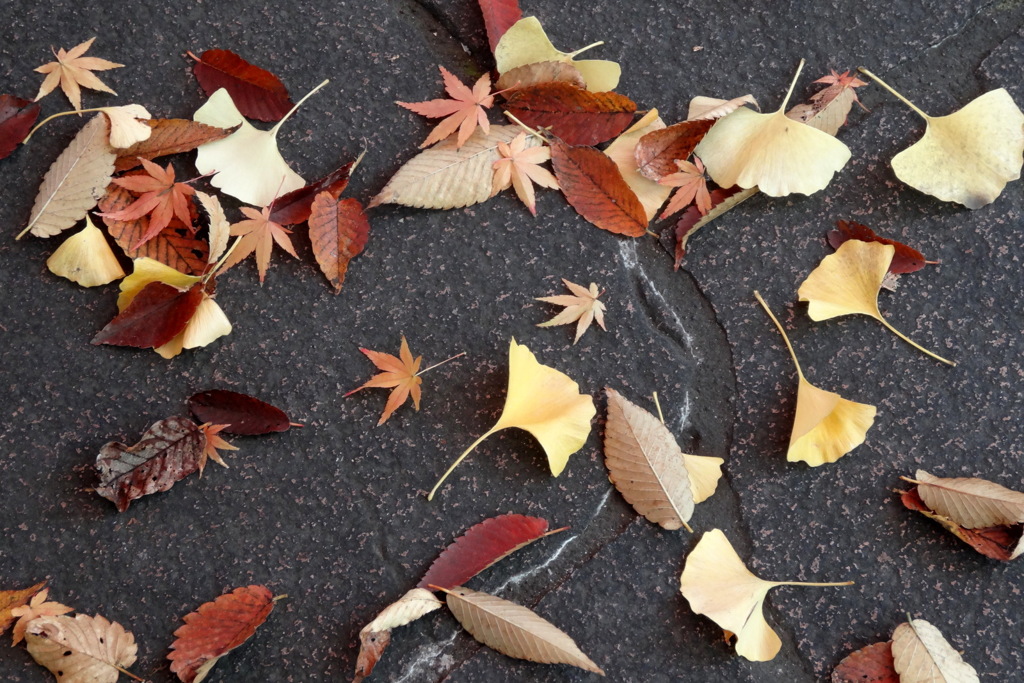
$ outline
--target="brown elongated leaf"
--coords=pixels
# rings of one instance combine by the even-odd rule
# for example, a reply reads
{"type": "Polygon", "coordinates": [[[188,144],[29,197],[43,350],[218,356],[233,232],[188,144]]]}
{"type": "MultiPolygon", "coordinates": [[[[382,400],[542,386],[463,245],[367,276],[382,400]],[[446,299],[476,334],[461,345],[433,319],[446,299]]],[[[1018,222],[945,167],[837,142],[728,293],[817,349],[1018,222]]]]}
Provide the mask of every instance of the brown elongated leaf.
{"type": "Polygon", "coordinates": [[[169,155],[191,151],[201,145],[224,138],[232,133],[234,129],[211,126],[187,119],[150,119],[141,122],[152,129],[150,137],[127,148],[117,150],[116,171],[126,171],[141,165],[140,158],[150,160],[169,155]]]}
{"type": "Polygon", "coordinates": [[[529,126],[536,128],[549,128],[552,133],[570,145],[595,145],[613,138],[626,129],[632,122],[636,109],[636,104],[625,96],[612,92],[591,92],[564,82],[552,82],[518,88],[508,95],[505,110],[529,126]]]}
{"type": "Polygon", "coordinates": [[[208,97],[221,88],[226,89],[240,112],[247,118],[268,122],[280,121],[294,106],[283,83],[272,73],[248,62],[229,50],[213,49],[204,51],[198,58],[190,54],[196,61],[193,67],[194,74],[208,97]]]}
{"type": "Polygon", "coordinates": [[[35,660],[55,675],[60,683],[116,683],[121,672],[136,661],[137,647],[133,635],[116,622],[110,622],[103,617],[80,614],[75,616],[45,616],[34,620],[27,626],[26,637],[28,650],[35,660]]]}
{"type": "Polygon", "coordinates": [[[635,157],[635,149],[640,139],[649,132],[665,128],[665,124],[660,117],[657,109],[651,109],[605,148],[604,153],[614,161],[627,184],[633,191],[644,207],[648,221],[653,220],[671,192],[671,188],[660,185],[639,173],[635,157]]]}
{"type": "Polygon", "coordinates": [[[315,196],[326,191],[336,198],[342,193],[347,186],[352,172],[361,161],[366,152],[362,152],[354,161],[344,164],[329,174],[304,186],[275,199],[270,215],[270,220],[281,225],[292,225],[308,221],[315,196]]]}
{"type": "Polygon", "coordinates": [[[990,481],[976,478],[946,478],[936,477],[923,470],[917,470],[915,477],[919,495],[929,508],[962,526],[973,529],[1001,525],[1010,525],[1024,522],[1024,493],[1017,492],[990,481]]]}
{"type": "Polygon", "coordinates": [[[273,609],[276,600],[268,588],[257,584],[236,589],[200,606],[198,610],[183,617],[185,624],[174,632],[176,639],[171,646],[172,652],[167,656],[171,663],[170,670],[184,683],[199,683],[204,680],[219,659],[248,640],[265,621],[273,609]]]}
{"type": "Polygon", "coordinates": [[[309,234],[316,260],[321,270],[335,289],[335,294],[340,293],[350,261],[365,249],[369,235],[370,225],[360,202],[355,198],[338,199],[329,192],[322,192],[314,199],[309,220],[309,234]]]}
{"type": "Polygon", "coordinates": [[[969,545],[977,552],[990,558],[1002,561],[1011,561],[1024,553],[1024,543],[1020,542],[1024,534],[1024,524],[1001,525],[976,529],[968,529],[933,511],[922,501],[916,486],[909,491],[901,492],[901,501],[906,508],[919,512],[938,523],[955,536],[969,545]]]}
{"type": "MultiPolygon", "coordinates": [[[[371,200],[367,208],[389,203],[420,208],[447,209],[464,207],[485,201],[492,196],[493,163],[501,158],[498,149],[498,143],[508,143],[522,130],[517,126],[491,126],[488,135],[478,130],[459,148],[454,139],[445,140],[430,148],[421,152],[404,164],[388,182],[378,195],[371,200]]],[[[527,137],[527,146],[536,146],[541,143],[531,135],[527,137]]]]}
{"type": "Polygon", "coordinates": [[[893,633],[892,642],[892,652],[894,660],[894,668],[899,674],[900,683],[979,683],[980,679],[975,669],[963,660],[959,652],[954,649],[935,626],[925,620],[913,619],[898,626],[893,633]]]}
{"type": "Polygon", "coordinates": [[[678,270],[685,255],[688,241],[698,230],[742,202],[757,194],[757,189],[743,189],[736,186],[726,189],[714,189],[710,194],[712,208],[706,215],[702,215],[698,207],[694,206],[688,208],[681,216],[675,227],[667,229],[674,233],[674,268],[678,270]]]}
{"type": "Polygon", "coordinates": [[[360,631],[360,649],[357,659],[354,682],[358,683],[371,674],[373,669],[390,642],[390,634],[393,629],[410,623],[440,608],[443,604],[430,590],[418,587],[409,591],[397,601],[389,605],[360,631]]]}
{"type": "Polygon", "coordinates": [[[831,683],[900,683],[900,679],[895,669],[891,642],[887,641],[869,645],[846,656],[840,663],[833,672],[831,678],[831,683]]]}
{"type": "Polygon", "coordinates": [[[30,132],[40,112],[40,104],[3,93],[0,97],[0,159],[5,158],[11,154],[30,132]]]}
{"type": "Polygon", "coordinates": [[[131,303],[102,329],[90,342],[95,345],[102,344],[140,348],[155,348],[167,343],[185,329],[203,299],[203,285],[199,283],[184,291],[162,282],[152,282],[144,287],[131,303]]]}
{"type": "Polygon", "coordinates": [[[208,390],[193,395],[188,401],[190,410],[199,422],[224,425],[224,433],[240,435],[259,435],[287,431],[292,425],[286,413],[280,409],[259,399],[242,393],[225,390],[208,390]]]}
{"type": "Polygon", "coordinates": [[[490,47],[493,52],[503,34],[523,16],[517,0],[478,0],[483,17],[490,47]]]}
{"type": "Polygon", "coordinates": [[[568,62],[554,61],[546,61],[524,65],[511,69],[500,76],[495,85],[496,90],[508,90],[516,88],[523,88],[544,83],[563,82],[579,88],[586,88],[586,82],[578,69],[568,62]]]}
{"type": "Polygon", "coordinates": [[[914,272],[923,268],[927,263],[922,253],[900,242],[882,237],[876,234],[868,226],[852,221],[838,220],[837,229],[829,231],[827,235],[828,242],[834,249],[838,249],[844,242],[850,239],[857,239],[863,241],[872,241],[891,245],[896,249],[889,267],[888,273],[901,274],[914,272]]]}
{"type": "Polygon", "coordinates": [[[19,238],[29,231],[37,237],[51,237],[69,228],[85,217],[87,211],[94,207],[103,194],[113,174],[116,155],[107,140],[109,125],[106,117],[101,113],[90,119],[50,167],[37,194],[28,225],[18,236],[19,238]]]}
{"type": "Polygon", "coordinates": [[[567,200],[580,215],[598,227],[607,231],[632,237],[642,236],[646,232],[648,221],[643,205],[623,178],[614,161],[598,150],[588,147],[571,147],[560,140],[554,138],[551,143],[553,169],[560,186],[567,200]]]}
{"type": "Polygon", "coordinates": [[[457,620],[475,639],[491,648],[508,656],[536,662],[568,664],[604,676],[604,671],[585,655],[570,637],[552,624],[528,609],[497,597],[462,587],[458,587],[446,592],[448,606],[457,620]]]}
{"type": "Polygon", "coordinates": [[[44,581],[25,589],[17,590],[0,590],[0,634],[6,631],[9,626],[13,623],[16,615],[12,615],[12,610],[26,605],[32,597],[41,591],[47,583],[44,581]]]}
{"type": "Polygon", "coordinates": [[[667,175],[674,173],[678,170],[675,160],[686,160],[700,141],[715,123],[715,119],[699,119],[681,122],[649,133],[641,138],[634,151],[638,171],[647,178],[656,181],[667,175]]]}

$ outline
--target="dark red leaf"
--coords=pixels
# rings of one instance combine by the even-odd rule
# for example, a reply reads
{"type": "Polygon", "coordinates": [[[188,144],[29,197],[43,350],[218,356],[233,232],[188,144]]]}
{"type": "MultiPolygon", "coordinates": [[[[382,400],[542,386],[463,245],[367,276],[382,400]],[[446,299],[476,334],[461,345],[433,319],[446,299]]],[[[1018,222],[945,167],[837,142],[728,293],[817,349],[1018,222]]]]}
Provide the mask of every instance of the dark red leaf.
{"type": "Polygon", "coordinates": [[[202,423],[226,425],[223,432],[240,435],[257,435],[287,431],[291,425],[289,418],[282,410],[257,398],[241,393],[225,390],[210,390],[195,394],[188,401],[191,412],[202,423]]]}
{"type": "Polygon", "coordinates": [[[224,129],[185,119],[151,119],[142,122],[151,128],[152,132],[149,138],[124,149],[117,150],[118,157],[115,163],[115,171],[126,171],[140,165],[139,157],[149,160],[163,156],[190,151],[203,144],[221,139],[231,134],[235,129],[224,129]]]}
{"type": "Polygon", "coordinates": [[[92,340],[93,345],[103,344],[141,348],[155,348],[163,345],[183,331],[203,299],[202,283],[198,283],[185,292],[162,282],[152,282],[144,287],[124,310],[102,329],[92,340]]]}
{"type": "MultiPolygon", "coordinates": [[[[682,260],[685,256],[688,239],[701,227],[732,207],[727,201],[743,190],[738,186],[725,189],[719,188],[711,191],[710,195],[712,208],[706,216],[700,212],[697,206],[691,206],[684,211],[674,228],[675,240],[674,254],[675,258],[674,268],[678,270],[682,260]]],[[[742,198],[733,202],[738,203],[742,198]]]]}
{"type": "Polygon", "coordinates": [[[895,253],[889,268],[889,273],[901,274],[914,272],[923,268],[927,263],[922,253],[902,243],[879,236],[866,226],[857,222],[840,220],[837,223],[837,229],[827,232],[827,238],[830,245],[835,249],[848,240],[855,239],[867,242],[876,242],[894,246],[895,253]]]}
{"type": "Polygon", "coordinates": [[[351,173],[362,158],[361,154],[355,161],[345,164],[329,174],[304,186],[275,199],[270,216],[270,220],[281,225],[292,225],[308,221],[315,197],[322,192],[328,192],[337,199],[347,186],[351,173]]]}
{"type": "Polygon", "coordinates": [[[675,160],[686,160],[697,145],[714,124],[716,120],[696,120],[681,122],[665,128],[651,132],[641,137],[634,150],[634,154],[639,172],[646,177],[656,181],[679,170],[675,160]]]}
{"type": "Polygon", "coordinates": [[[504,557],[544,536],[548,529],[548,523],[545,519],[514,514],[506,514],[486,520],[472,527],[445,549],[433,563],[417,586],[422,589],[432,585],[448,588],[459,586],[504,557]]]}
{"type": "Polygon", "coordinates": [[[5,158],[11,154],[28,134],[38,117],[40,110],[40,104],[10,95],[4,94],[0,96],[0,159],[5,158]]]}
{"type": "Polygon", "coordinates": [[[1003,525],[974,529],[968,529],[933,511],[922,500],[915,485],[911,490],[901,493],[901,501],[906,508],[920,512],[938,523],[980,553],[993,559],[1008,561],[1014,558],[1014,552],[1024,536],[1024,524],[1003,525]]]}
{"type": "Polygon", "coordinates": [[[500,39],[509,28],[521,19],[522,13],[517,0],[479,0],[479,5],[482,12],[490,47],[493,52],[500,39]]]}
{"type": "Polygon", "coordinates": [[[623,178],[614,161],[600,151],[590,147],[571,147],[555,138],[551,143],[552,165],[560,187],[569,203],[587,220],[598,227],[614,233],[635,237],[645,234],[648,223],[645,209],[623,178]]]}
{"type": "Polygon", "coordinates": [[[891,642],[887,641],[867,646],[850,654],[841,661],[832,674],[832,683],[899,683],[899,676],[894,667],[894,660],[891,648],[891,642]]]}
{"type": "Polygon", "coordinates": [[[168,490],[177,482],[198,469],[200,458],[205,446],[206,437],[193,421],[183,417],[172,417],[153,424],[143,435],[138,443],[130,447],[118,442],[107,443],[101,449],[96,464],[101,480],[100,486],[95,489],[98,494],[115,503],[119,512],[127,511],[131,501],[149,494],[168,490]]]}
{"type": "Polygon", "coordinates": [[[316,196],[309,220],[309,234],[315,258],[321,270],[333,286],[336,294],[341,291],[349,263],[356,256],[365,248],[368,240],[370,226],[359,200],[352,198],[339,200],[328,192],[324,192],[316,196]]]}
{"type": "Polygon", "coordinates": [[[505,109],[528,126],[550,128],[552,133],[569,145],[595,145],[615,137],[629,126],[635,116],[636,104],[628,98],[613,92],[594,93],[564,82],[553,82],[519,88],[509,94],[505,109]]]}
{"type": "Polygon", "coordinates": [[[229,50],[216,49],[205,51],[197,60],[193,68],[197,79],[208,97],[221,88],[225,88],[241,114],[248,118],[269,122],[280,121],[294,106],[283,83],[273,74],[248,62],[229,50]]]}

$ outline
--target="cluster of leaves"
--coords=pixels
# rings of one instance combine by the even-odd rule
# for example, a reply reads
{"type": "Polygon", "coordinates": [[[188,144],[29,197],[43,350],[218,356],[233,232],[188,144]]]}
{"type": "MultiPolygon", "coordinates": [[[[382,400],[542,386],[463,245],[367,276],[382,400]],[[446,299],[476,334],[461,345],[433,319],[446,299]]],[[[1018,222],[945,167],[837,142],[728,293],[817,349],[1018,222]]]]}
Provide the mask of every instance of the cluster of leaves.
{"type": "Polygon", "coordinates": [[[894,630],[891,640],[870,645],[848,655],[834,670],[831,679],[832,683],[859,683],[865,681],[881,683],[928,683],[940,681],[955,681],[959,683],[977,683],[981,680],[976,671],[946,639],[934,625],[922,619],[909,619],[894,630]]]}

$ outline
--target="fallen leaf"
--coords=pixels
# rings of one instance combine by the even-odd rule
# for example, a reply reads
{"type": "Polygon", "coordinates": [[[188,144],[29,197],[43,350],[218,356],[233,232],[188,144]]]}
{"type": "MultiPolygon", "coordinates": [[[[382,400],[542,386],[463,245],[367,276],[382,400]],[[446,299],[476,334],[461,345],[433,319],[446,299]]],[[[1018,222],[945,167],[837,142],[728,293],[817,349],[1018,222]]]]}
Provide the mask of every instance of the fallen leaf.
{"type": "Polygon", "coordinates": [[[811,125],[819,130],[834,136],[845,123],[853,104],[860,104],[855,88],[867,85],[867,83],[851,75],[849,71],[842,74],[834,72],[813,82],[829,84],[810,98],[808,102],[797,105],[786,114],[789,118],[811,125]]]}
{"type": "Polygon", "coordinates": [[[895,669],[891,642],[888,641],[869,645],[846,656],[840,663],[833,672],[831,678],[831,683],[900,683],[900,679],[895,669]]]}
{"type": "Polygon", "coordinates": [[[176,638],[167,659],[171,661],[170,670],[184,683],[199,683],[204,680],[219,659],[248,640],[265,621],[273,609],[276,600],[268,588],[258,585],[250,585],[222,595],[213,601],[205,603],[196,610],[182,618],[185,623],[174,632],[176,638]]]}
{"type": "Polygon", "coordinates": [[[147,140],[152,134],[152,129],[146,122],[152,117],[143,106],[135,104],[121,106],[99,108],[106,115],[110,124],[109,143],[112,148],[119,150],[128,148],[147,140]]]}
{"type": "Polygon", "coordinates": [[[494,171],[492,187],[492,196],[512,186],[517,196],[527,207],[532,215],[536,216],[535,196],[533,183],[551,189],[558,189],[558,182],[550,172],[539,165],[550,160],[550,149],[545,146],[527,146],[526,133],[520,133],[509,143],[499,143],[498,148],[501,158],[494,162],[494,171]]]}
{"type": "Polygon", "coordinates": [[[113,183],[134,193],[137,197],[132,204],[113,213],[103,216],[119,221],[133,221],[148,215],[149,222],[146,230],[132,247],[134,251],[168,227],[172,218],[177,218],[189,231],[196,232],[192,222],[192,197],[196,192],[188,183],[175,181],[175,171],[171,163],[164,169],[151,161],[140,159],[146,173],[114,179],[113,183]]]}
{"type": "Polygon", "coordinates": [[[136,661],[137,647],[133,635],[116,622],[110,622],[103,617],[80,614],[74,617],[64,616],[47,616],[36,619],[30,623],[26,633],[27,649],[35,660],[54,674],[60,683],[116,683],[120,673],[128,673],[125,669],[136,661]]]}
{"type": "Polygon", "coordinates": [[[923,470],[918,469],[914,479],[906,480],[917,485],[918,494],[930,509],[962,526],[972,529],[1001,525],[1024,523],[1024,494],[1007,488],[993,482],[977,478],[948,478],[936,477],[923,470]]]}
{"type": "Polygon", "coordinates": [[[39,104],[10,95],[4,94],[0,96],[0,159],[8,157],[26,137],[31,130],[37,119],[41,109],[39,104]]]}
{"type": "Polygon", "coordinates": [[[934,625],[922,619],[913,619],[899,625],[893,633],[891,648],[894,660],[894,668],[899,674],[900,683],[931,683],[935,682],[978,683],[980,680],[975,669],[964,661],[959,653],[948,642],[934,625]]]}
{"type": "Polygon", "coordinates": [[[595,283],[591,283],[589,289],[562,278],[563,283],[573,294],[537,298],[536,300],[565,307],[556,317],[536,326],[541,327],[564,325],[578,322],[574,342],[575,345],[594,321],[604,330],[606,330],[604,319],[605,305],[597,299],[603,294],[595,283]]]}
{"type": "Polygon", "coordinates": [[[279,197],[273,203],[270,218],[273,222],[283,225],[292,225],[308,221],[315,197],[323,192],[328,192],[336,199],[347,186],[352,172],[361,161],[365,153],[364,151],[353,161],[345,164],[329,174],[304,186],[279,197]]]}
{"type": "Polygon", "coordinates": [[[249,207],[240,207],[247,219],[232,225],[230,235],[243,237],[226,258],[218,273],[222,273],[247,258],[250,254],[254,254],[261,284],[263,283],[270,264],[272,250],[275,243],[294,258],[298,258],[289,236],[292,232],[270,219],[271,206],[260,210],[249,207]]]}
{"type": "Polygon", "coordinates": [[[400,350],[400,358],[393,355],[360,347],[360,351],[366,355],[377,368],[383,371],[359,387],[345,394],[345,398],[365,388],[392,388],[384,410],[377,424],[382,425],[411,395],[415,410],[419,411],[422,379],[419,375],[422,355],[414,359],[410,351],[405,337],[403,335],[400,350]]]}
{"type": "Polygon", "coordinates": [[[597,92],[613,91],[617,87],[621,73],[621,68],[617,63],[605,60],[575,60],[575,56],[588,49],[603,44],[599,42],[568,54],[558,50],[552,45],[538,19],[534,17],[525,17],[517,22],[506,31],[494,49],[497,70],[501,75],[517,67],[540,62],[559,61],[568,63],[575,67],[582,75],[587,84],[589,90],[597,92]]]}
{"type": "Polygon", "coordinates": [[[63,242],[47,261],[47,266],[51,273],[65,278],[85,287],[101,286],[124,277],[125,274],[102,232],[86,217],[85,228],[63,242]]]}
{"type": "Polygon", "coordinates": [[[572,84],[564,82],[551,82],[517,88],[508,95],[504,109],[528,126],[548,129],[568,145],[594,145],[610,140],[625,130],[632,123],[637,105],[625,96],[612,92],[597,92],[581,89],[572,84]]]}
{"type": "Polygon", "coordinates": [[[815,270],[811,272],[798,289],[799,300],[809,302],[808,314],[813,321],[820,321],[853,314],[862,314],[876,319],[892,332],[911,345],[935,359],[952,366],[956,364],[918,345],[893,327],[881,314],[878,308],[877,297],[896,250],[893,246],[879,243],[850,240],[840,246],[834,254],[826,256],[815,270]]]}
{"type": "Polygon", "coordinates": [[[230,224],[218,197],[196,190],[195,195],[206,212],[209,219],[209,228],[208,232],[209,252],[206,262],[211,265],[216,263],[227,249],[230,236],[230,224]]]}
{"type": "Polygon", "coordinates": [[[141,165],[141,159],[151,160],[160,157],[190,151],[203,144],[225,138],[234,131],[228,129],[211,126],[186,119],[151,119],[139,122],[150,129],[149,137],[126,148],[116,150],[117,158],[115,165],[115,171],[126,171],[141,165]]]}
{"type": "MultiPolygon", "coordinates": [[[[59,616],[74,611],[74,609],[60,603],[47,601],[49,589],[43,588],[31,597],[31,601],[11,608],[5,624],[3,628],[10,624],[13,618],[17,618],[13,631],[13,638],[12,645],[16,645],[24,639],[27,628],[33,620],[46,616],[59,616]]],[[[40,588],[45,584],[39,584],[40,588]]]]}
{"type": "Polygon", "coordinates": [[[27,231],[38,237],[51,237],[71,227],[81,220],[103,195],[114,171],[115,154],[108,143],[108,123],[104,114],[96,114],[79,132],[48,170],[37,194],[28,225],[18,236],[19,240],[27,231]]]}
{"type": "Polygon", "coordinates": [[[972,529],[965,528],[952,520],[933,511],[922,501],[916,486],[910,490],[901,493],[901,501],[906,508],[919,512],[938,523],[955,536],[972,547],[976,552],[996,560],[1008,561],[1018,558],[1024,551],[1024,544],[1020,543],[1024,535],[1024,524],[1002,525],[972,529]]]}
{"type": "Polygon", "coordinates": [[[571,147],[556,138],[551,141],[552,165],[559,184],[567,200],[580,215],[596,226],[610,232],[631,237],[639,237],[646,233],[648,222],[644,206],[624,179],[614,161],[598,150],[586,146],[571,147]]]}
{"type": "Polygon", "coordinates": [[[285,117],[294,106],[283,83],[272,73],[250,63],[231,51],[222,49],[211,49],[204,52],[198,57],[188,53],[195,61],[193,71],[201,87],[208,97],[221,88],[225,89],[244,117],[267,122],[276,122],[285,117]]]}
{"type": "Polygon", "coordinates": [[[280,409],[259,399],[242,393],[225,390],[209,390],[195,394],[188,399],[189,409],[199,422],[222,425],[225,433],[237,435],[260,435],[288,431],[293,424],[286,413],[280,409]]]}
{"type": "Polygon", "coordinates": [[[837,229],[829,231],[827,237],[829,243],[834,249],[838,249],[841,244],[850,239],[855,239],[867,242],[875,242],[892,245],[895,250],[893,258],[888,269],[888,273],[901,274],[915,272],[923,268],[927,262],[924,256],[919,251],[897,241],[888,239],[878,235],[865,225],[852,221],[838,220],[837,229]]]}
{"type": "Polygon", "coordinates": [[[45,588],[46,582],[44,581],[25,589],[17,590],[0,590],[0,634],[6,631],[9,626],[14,622],[16,616],[12,612],[14,610],[27,605],[29,600],[45,588]]]}
{"type": "Polygon", "coordinates": [[[783,585],[818,587],[834,587],[852,585],[853,581],[838,583],[772,582],[761,579],[748,570],[722,531],[714,529],[705,533],[686,559],[680,582],[681,592],[695,613],[706,616],[722,628],[736,634],[736,653],[751,661],[768,661],[774,658],[781,648],[781,640],[764,618],[762,610],[769,589],[783,585]]]}
{"type": "Polygon", "coordinates": [[[227,464],[222,458],[219,452],[221,450],[238,451],[238,448],[219,435],[228,425],[220,425],[204,424],[199,427],[205,438],[205,445],[198,464],[200,475],[203,473],[207,460],[212,460],[223,467],[228,468],[227,464]]]}
{"type": "Polygon", "coordinates": [[[485,136],[489,133],[489,123],[485,110],[493,105],[490,76],[486,74],[480,77],[471,89],[443,67],[439,67],[445,84],[445,89],[452,99],[438,99],[415,103],[395,102],[399,105],[416,113],[429,118],[444,118],[431,132],[420,147],[424,148],[446,139],[457,131],[456,149],[463,146],[479,125],[485,136]]]}
{"type": "Polygon", "coordinates": [[[802,59],[800,65],[780,108],[774,113],[761,114],[746,108],[740,108],[716,122],[693,151],[704,163],[712,180],[721,187],[739,186],[746,189],[757,187],[766,195],[778,197],[794,193],[811,194],[826,187],[836,172],[842,169],[851,156],[850,148],[829,134],[788,117],[785,109],[804,63],[802,59]]]}
{"type": "MultiPolygon", "coordinates": [[[[454,140],[446,140],[420,153],[402,166],[368,205],[367,209],[384,204],[398,204],[417,208],[446,209],[459,208],[485,201],[492,196],[493,163],[501,159],[498,143],[508,143],[522,131],[518,126],[491,126],[489,135],[477,130],[460,149],[454,140]]],[[[527,138],[527,147],[542,144],[531,136],[527,138]]]]}
{"type": "Polygon", "coordinates": [[[744,105],[748,104],[758,107],[756,100],[750,93],[743,96],[727,100],[703,96],[697,96],[691,99],[688,109],[687,121],[717,119],[729,114],[744,105]]]}
{"type": "Polygon", "coordinates": [[[1003,87],[981,95],[953,114],[937,117],[928,115],[869,71],[860,70],[907,105],[926,121],[926,131],[921,139],[895,156],[891,163],[896,176],[911,187],[944,201],[960,203],[970,209],[977,209],[994,201],[1008,182],[1019,179],[1024,157],[1024,114],[1003,87]]]}
{"type": "Polygon", "coordinates": [[[398,600],[381,611],[376,618],[363,627],[360,632],[360,650],[357,657],[354,679],[354,683],[358,683],[369,676],[390,642],[390,633],[395,628],[406,625],[440,608],[443,603],[429,590],[418,587],[409,591],[398,600]]]}
{"type": "Polygon", "coordinates": [[[559,61],[546,61],[521,66],[508,70],[501,75],[494,86],[499,90],[510,90],[544,83],[561,82],[568,83],[579,88],[586,88],[586,83],[581,73],[572,64],[559,61]]]}
{"type": "Polygon", "coordinates": [[[206,346],[223,336],[230,334],[233,328],[229,320],[217,302],[204,289],[200,303],[182,331],[168,342],[153,349],[164,358],[169,359],[178,355],[185,349],[192,349],[206,346]]]}
{"type": "Polygon", "coordinates": [[[704,165],[699,158],[694,157],[694,162],[676,160],[678,171],[663,177],[657,182],[662,185],[677,188],[671,200],[659,218],[664,219],[681,210],[693,203],[702,215],[706,215],[712,210],[713,206],[707,184],[704,165]]]}
{"type": "Polygon", "coordinates": [[[83,57],[84,53],[90,48],[95,39],[94,37],[66,51],[62,48],[54,53],[58,61],[48,63],[35,69],[37,73],[47,74],[35,99],[37,101],[51,92],[59,85],[76,111],[81,109],[81,87],[113,94],[117,94],[91,72],[120,68],[125,65],[94,57],[83,57]]]}
{"type": "Polygon", "coordinates": [[[520,20],[522,13],[517,0],[479,0],[478,4],[482,13],[490,47],[493,53],[501,38],[511,26],[520,20]]]}
{"type": "Polygon", "coordinates": [[[350,261],[363,251],[368,241],[370,225],[360,202],[353,198],[339,199],[327,191],[319,194],[313,202],[309,219],[309,235],[315,257],[321,271],[333,286],[337,295],[341,290],[350,261]]]}
{"type": "Polygon", "coordinates": [[[674,268],[678,270],[685,255],[688,241],[694,234],[698,230],[742,202],[757,194],[757,188],[744,190],[735,186],[724,190],[720,188],[710,191],[710,198],[711,210],[704,216],[700,211],[695,205],[686,209],[674,228],[669,229],[673,231],[675,240],[674,255],[674,268]]]}
{"type": "Polygon", "coordinates": [[[132,274],[123,279],[119,285],[120,293],[117,302],[118,311],[122,313],[141,291],[148,285],[155,282],[161,282],[181,290],[185,290],[200,282],[200,277],[185,274],[153,259],[147,258],[138,258],[133,261],[133,270],[132,274]]]}
{"type": "Polygon", "coordinates": [[[137,348],[157,348],[170,341],[183,331],[203,300],[204,293],[201,283],[184,290],[162,282],[152,282],[144,287],[133,299],[130,304],[103,328],[90,342],[94,345],[130,346],[137,348]]]}
{"type": "Polygon", "coordinates": [[[658,210],[669,196],[671,189],[651,180],[640,174],[635,155],[635,151],[640,139],[653,131],[665,129],[665,125],[658,113],[657,109],[652,109],[628,129],[618,136],[603,152],[614,161],[624,180],[640,201],[645,211],[648,223],[657,215],[658,210]]]}
{"type": "Polygon", "coordinates": [[[755,291],[755,296],[782,335],[797,370],[798,384],[796,411],[786,461],[793,462],[802,461],[813,467],[836,461],[864,442],[868,431],[873,424],[877,411],[875,406],[853,402],[833,393],[814,386],[805,378],[787,334],[759,293],[755,291]]]}
{"type": "Polygon", "coordinates": [[[579,392],[579,385],[563,373],[551,367],[540,364],[530,349],[511,339],[509,353],[509,378],[505,404],[497,423],[464,451],[439,480],[428,495],[430,501],[441,485],[462,460],[490,435],[507,428],[519,428],[531,433],[545,450],[552,476],[557,477],[564,469],[570,456],[584,446],[591,429],[591,422],[596,413],[592,398],[579,392]]]}
{"type": "Polygon", "coordinates": [[[650,132],[639,140],[634,153],[638,171],[647,178],[656,182],[665,176],[678,171],[676,160],[686,160],[708,132],[716,124],[714,120],[707,119],[681,122],[668,127],[650,132]]]}
{"type": "Polygon", "coordinates": [[[497,597],[462,587],[457,587],[445,592],[448,606],[457,620],[475,639],[487,646],[510,657],[541,663],[568,664],[604,676],[604,671],[585,655],[570,637],[552,624],[528,609],[497,597]]]}

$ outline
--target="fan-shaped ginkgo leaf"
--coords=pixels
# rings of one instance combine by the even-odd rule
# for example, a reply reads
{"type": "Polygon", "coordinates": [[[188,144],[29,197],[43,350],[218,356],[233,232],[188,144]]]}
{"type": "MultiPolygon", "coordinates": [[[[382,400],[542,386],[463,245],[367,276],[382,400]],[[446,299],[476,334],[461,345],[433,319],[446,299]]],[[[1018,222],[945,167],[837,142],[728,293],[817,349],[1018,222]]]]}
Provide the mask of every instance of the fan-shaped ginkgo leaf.
{"type": "Polygon", "coordinates": [[[557,477],[564,469],[570,456],[583,446],[590,432],[592,420],[596,413],[592,397],[579,393],[579,385],[565,374],[551,367],[539,363],[532,352],[512,339],[509,351],[509,379],[505,405],[498,422],[461,454],[435,485],[428,495],[430,500],[441,485],[464,458],[489,436],[503,429],[515,427],[527,431],[535,437],[545,451],[552,475],[557,477]]]}
{"type": "Polygon", "coordinates": [[[152,135],[153,129],[147,122],[152,117],[143,106],[135,104],[121,106],[100,108],[99,110],[106,114],[110,123],[109,142],[110,146],[120,151],[147,140],[152,135]]]}
{"type": "Polygon", "coordinates": [[[893,633],[892,642],[892,652],[894,660],[894,668],[898,672],[900,683],[978,683],[980,679],[975,669],[963,660],[959,652],[953,648],[934,625],[921,619],[914,619],[899,625],[893,633]]]}
{"type": "Polygon", "coordinates": [[[781,647],[781,640],[768,624],[763,615],[762,606],[769,590],[784,585],[823,587],[852,585],[853,582],[830,583],[772,582],[761,579],[748,570],[722,531],[714,529],[705,533],[686,559],[680,582],[681,592],[695,613],[707,616],[722,628],[736,636],[736,652],[750,661],[768,661],[775,657],[781,647]]]}
{"type": "Polygon", "coordinates": [[[586,83],[588,89],[594,92],[603,92],[612,91],[617,87],[621,73],[621,68],[617,63],[605,60],[575,60],[575,56],[588,49],[603,44],[598,42],[571,53],[565,53],[556,49],[550,41],[538,19],[532,16],[520,19],[505,32],[494,49],[497,70],[501,75],[517,67],[540,62],[561,61],[571,64],[579,71],[586,83]]]}
{"type": "Polygon", "coordinates": [[[124,277],[124,272],[104,235],[86,215],[86,227],[63,242],[47,261],[47,267],[54,274],[72,281],[84,287],[91,287],[103,285],[124,277]]]}
{"type": "Polygon", "coordinates": [[[826,256],[815,270],[811,272],[798,289],[799,300],[809,302],[808,314],[815,322],[852,314],[862,314],[874,318],[903,340],[935,359],[952,366],[956,364],[918,345],[893,327],[879,312],[877,298],[896,249],[891,245],[857,240],[848,240],[839,247],[834,254],[826,256]]]}
{"type": "Polygon", "coordinates": [[[137,680],[141,679],[124,670],[136,660],[137,646],[133,636],[118,623],[107,621],[104,617],[79,614],[74,617],[66,616],[46,616],[35,619],[28,626],[26,633],[27,649],[35,660],[55,675],[60,683],[115,683],[122,672],[137,680]]]}

